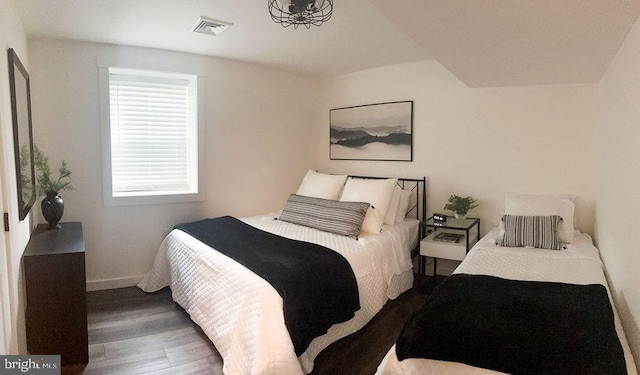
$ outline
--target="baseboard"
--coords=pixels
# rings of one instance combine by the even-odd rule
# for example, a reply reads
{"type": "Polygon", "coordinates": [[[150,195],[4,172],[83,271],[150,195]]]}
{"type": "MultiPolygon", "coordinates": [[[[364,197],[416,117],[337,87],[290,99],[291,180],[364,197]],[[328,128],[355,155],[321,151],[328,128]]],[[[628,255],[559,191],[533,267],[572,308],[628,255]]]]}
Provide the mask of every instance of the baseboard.
{"type": "Polygon", "coordinates": [[[437,268],[437,274],[447,276],[451,275],[460,263],[455,261],[441,260],[439,258],[437,268]]]}
{"type": "MultiPolygon", "coordinates": [[[[450,276],[460,263],[459,261],[456,261],[444,259],[438,259],[437,264],[437,274],[441,276],[450,276]]],[[[425,274],[431,276],[433,275],[433,258],[429,257],[426,257],[423,259],[427,262],[425,266],[425,274]]],[[[414,262],[414,269],[416,272],[420,272],[417,265],[417,262],[414,262]]]]}
{"type": "Polygon", "coordinates": [[[121,288],[135,286],[145,276],[141,275],[143,276],[138,276],[122,278],[107,279],[88,281],[86,285],[87,291],[94,291],[121,288]]]}

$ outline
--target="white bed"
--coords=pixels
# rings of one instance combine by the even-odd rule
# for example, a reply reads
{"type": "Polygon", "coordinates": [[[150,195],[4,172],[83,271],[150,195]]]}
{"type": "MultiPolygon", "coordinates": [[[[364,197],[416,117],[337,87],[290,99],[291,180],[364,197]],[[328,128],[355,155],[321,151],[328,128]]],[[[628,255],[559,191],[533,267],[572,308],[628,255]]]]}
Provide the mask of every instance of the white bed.
{"type": "MultiPolygon", "coordinates": [[[[560,251],[496,246],[499,230],[495,228],[476,244],[454,273],[495,276],[506,279],[536,281],[549,281],[583,285],[590,284],[601,284],[608,288],[598,250],[588,235],[576,231],[573,243],[566,245],[567,249],[560,251]]],[[[447,374],[497,374],[497,372],[457,363],[434,360],[409,358],[398,362],[394,346],[387,354],[378,368],[377,374],[419,374],[424,375],[447,374]]],[[[615,327],[623,348],[628,374],[637,374],[637,370],[628,344],[613,302],[611,302],[615,319],[615,327]]]]}
{"type": "Polygon", "coordinates": [[[326,334],[315,339],[300,357],[296,357],[283,317],[282,298],[270,284],[238,263],[179,230],[172,231],[162,243],[150,272],[138,285],[149,293],[170,285],[174,300],[183,307],[210,338],[224,359],[224,372],[228,374],[298,374],[311,372],[315,358],[320,351],[332,343],[362,328],[383,306],[389,298],[394,298],[413,285],[413,276],[410,252],[418,242],[418,220],[408,218],[402,223],[384,226],[381,233],[376,235],[363,233],[356,239],[329,233],[310,228],[275,220],[279,216],[275,213],[241,219],[246,223],[262,230],[290,238],[319,244],[332,249],[343,255],[352,267],[357,280],[361,308],[351,320],[332,326],[326,334]]]}

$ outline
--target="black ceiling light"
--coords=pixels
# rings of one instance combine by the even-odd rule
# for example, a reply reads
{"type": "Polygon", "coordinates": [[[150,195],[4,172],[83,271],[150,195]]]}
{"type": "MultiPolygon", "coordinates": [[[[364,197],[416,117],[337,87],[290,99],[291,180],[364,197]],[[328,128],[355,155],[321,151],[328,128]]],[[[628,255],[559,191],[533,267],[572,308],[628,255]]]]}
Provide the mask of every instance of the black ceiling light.
{"type": "Polygon", "coordinates": [[[333,11],[333,0],[268,0],[269,11],[274,22],[282,24],[283,28],[293,25],[296,30],[299,25],[303,25],[308,29],[312,26],[319,26],[330,19],[333,11]]]}

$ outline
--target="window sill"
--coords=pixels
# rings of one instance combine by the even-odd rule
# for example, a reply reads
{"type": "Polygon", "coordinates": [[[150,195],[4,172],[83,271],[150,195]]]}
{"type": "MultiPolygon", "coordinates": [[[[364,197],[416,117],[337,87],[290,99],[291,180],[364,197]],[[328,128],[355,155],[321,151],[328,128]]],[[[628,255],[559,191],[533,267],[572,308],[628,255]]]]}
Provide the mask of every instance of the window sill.
{"type": "Polygon", "coordinates": [[[179,203],[199,202],[204,201],[203,194],[201,193],[194,193],[190,194],[181,194],[159,195],[134,196],[120,197],[114,197],[105,195],[103,198],[103,206],[120,206],[143,205],[156,204],[179,203]]]}

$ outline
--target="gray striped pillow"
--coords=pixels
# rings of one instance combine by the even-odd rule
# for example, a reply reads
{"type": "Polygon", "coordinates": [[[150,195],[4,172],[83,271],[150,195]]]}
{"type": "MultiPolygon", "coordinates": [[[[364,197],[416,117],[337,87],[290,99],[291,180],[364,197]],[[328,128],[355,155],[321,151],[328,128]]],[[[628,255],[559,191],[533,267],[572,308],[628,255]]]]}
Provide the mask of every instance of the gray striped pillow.
{"type": "Polygon", "coordinates": [[[360,232],[361,227],[370,204],[365,202],[345,202],[291,194],[278,220],[280,220],[304,226],[315,228],[324,231],[351,237],[357,237],[360,232]]]}
{"type": "Polygon", "coordinates": [[[505,227],[505,234],[499,246],[518,247],[530,247],[554,250],[561,250],[558,234],[558,225],[562,219],[559,215],[547,216],[528,216],[504,215],[502,219],[505,227]]]}

